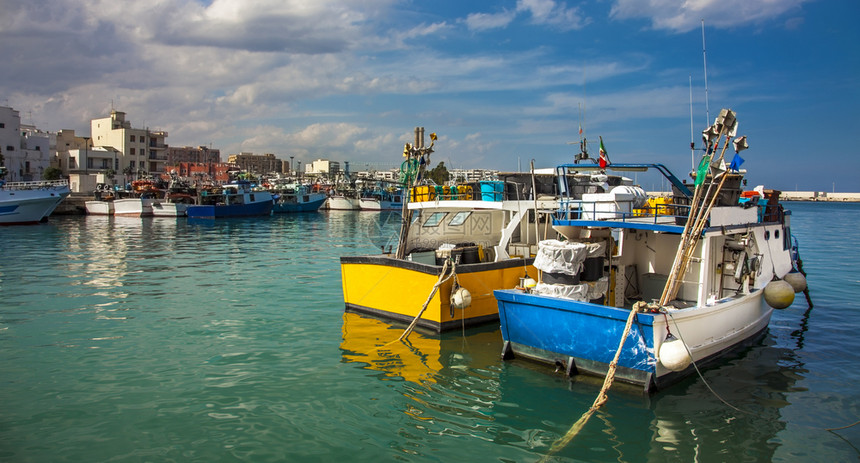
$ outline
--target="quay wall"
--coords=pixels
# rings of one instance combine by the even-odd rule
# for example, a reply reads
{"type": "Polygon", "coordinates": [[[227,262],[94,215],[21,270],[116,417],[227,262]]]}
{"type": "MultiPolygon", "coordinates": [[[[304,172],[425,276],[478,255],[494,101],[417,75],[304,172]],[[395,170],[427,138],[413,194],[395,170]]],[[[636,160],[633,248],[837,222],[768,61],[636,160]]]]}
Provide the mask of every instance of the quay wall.
{"type": "Polygon", "coordinates": [[[95,199],[94,195],[81,194],[77,193],[73,193],[64,199],[57,207],[51,215],[86,215],[86,209],[85,202],[91,200],[95,199]]]}
{"type": "Polygon", "coordinates": [[[780,200],[795,201],[817,201],[840,202],[860,202],[860,193],[844,193],[809,191],[782,191],[780,195],[780,200]]]}

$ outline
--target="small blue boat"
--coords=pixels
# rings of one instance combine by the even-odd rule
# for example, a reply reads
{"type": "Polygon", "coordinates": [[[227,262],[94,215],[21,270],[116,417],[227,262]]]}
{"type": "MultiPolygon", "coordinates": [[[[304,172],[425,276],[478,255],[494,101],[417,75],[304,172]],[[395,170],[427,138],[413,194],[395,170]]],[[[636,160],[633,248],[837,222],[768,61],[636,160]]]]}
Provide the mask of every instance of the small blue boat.
{"type": "MultiPolygon", "coordinates": [[[[710,159],[717,152],[712,139],[693,192],[661,164],[569,164],[558,167],[559,190],[563,196],[552,226],[564,240],[542,240],[533,264],[540,272],[538,283],[524,282],[519,289],[494,291],[499,309],[504,358],[519,357],[549,364],[569,375],[580,374],[602,376],[614,370],[615,379],[643,387],[647,391],[659,390],[691,374],[699,367],[760,338],[768,326],[773,310],[790,306],[795,293],[806,289],[805,279],[797,271],[796,248],[790,232],[790,213],[778,203],[779,191],[760,188],[741,192],[744,171],[721,167],[720,159],[710,159]],[[649,169],[661,172],[673,187],[674,196],[650,197],[628,178],[606,173],[614,170],[642,172],[649,169]],[[590,175],[606,179],[601,191],[584,193],[576,200],[567,179],[590,175]],[[616,370],[609,367],[617,351],[619,356],[616,370]]],[[[732,111],[724,110],[722,127],[714,129],[729,140],[727,125],[735,120],[732,111]]]]}
{"type": "Polygon", "coordinates": [[[272,187],[273,199],[274,203],[273,212],[278,213],[316,212],[327,199],[327,195],[319,189],[319,185],[312,186],[300,184],[290,184],[288,185],[277,186],[272,187]]]}
{"type": "Polygon", "coordinates": [[[209,219],[231,217],[241,217],[270,215],[273,208],[273,202],[271,193],[264,190],[259,191],[252,188],[252,183],[245,181],[240,181],[223,185],[211,190],[204,190],[201,194],[200,199],[201,203],[187,207],[186,213],[189,218],[204,218],[209,219]]]}

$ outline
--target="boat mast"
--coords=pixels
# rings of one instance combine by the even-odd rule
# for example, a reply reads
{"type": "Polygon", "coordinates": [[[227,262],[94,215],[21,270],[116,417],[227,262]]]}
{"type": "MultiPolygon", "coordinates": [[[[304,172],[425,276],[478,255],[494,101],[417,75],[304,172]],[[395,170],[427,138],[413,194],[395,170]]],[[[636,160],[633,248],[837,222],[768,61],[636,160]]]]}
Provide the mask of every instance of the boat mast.
{"type": "Polygon", "coordinates": [[[437,137],[435,133],[430,133],[431,143],[429,147],[424,147],[424,127],[415,127],[415,145],[406,144],[403,153],[405,160],[401,166],[403,179],[402,205],[401,216],[402,220],[398,245],[395,257],[403,260],[406,256],[406,244],[412,219],[413,211],[407,208],[412,189],[419,185],[424,176],[425,169],[429,166],[431,153],[437,137]]]}
{"type": "Polygon", "coordinates": [[[705,93],[706,115],[706,121],[705,125],[706,127],[710,126],[709,105],[708,89],[707,72],[706,50],[705,41],[705,30],[704,19],[701,20],[702,26],[702,32],[703,52],[704,74],[705,93]]]}

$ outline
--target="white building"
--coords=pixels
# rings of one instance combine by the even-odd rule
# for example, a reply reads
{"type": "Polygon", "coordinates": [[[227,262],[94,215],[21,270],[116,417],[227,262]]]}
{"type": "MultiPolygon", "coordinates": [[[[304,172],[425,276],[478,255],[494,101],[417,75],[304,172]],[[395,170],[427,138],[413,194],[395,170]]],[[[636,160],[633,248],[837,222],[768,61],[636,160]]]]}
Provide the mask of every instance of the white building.
{"type": "MultiPolygon", "coordinates": [[[[168,135],[166,131],[154,131],[147,129],[132,128],[131,123],[127,121],[124,112],[112,110],[109,117],[91,120],[91,146],[96,147],[115,148],[120,154],[118,164],[114,169],[118,174],[127,177],[127,180],[166,173],[167,149],[166,139],[168,135]]],[[[96,169],[95,165],[90,166],[88,158],[82,169],[96,169]]]]}
{"type": "Polygon", "coordinates": [[[323,159],[318,159],[310,163],[305,163],[305,174],[336,174],[340,172],[340,163],[337,161],[331,161],[323,159]]]}
{"type": "Polygon", "coordinates": [[[21,124],[19,112],[9,107],[0,106],[0,153],[4,157],[3,165],[6,169],[7,174],[4,180],[11,181],[24,181],[41,180],[44,170],[51,165],[50,137],[48,133],[40,130],[33,126],[21,124]]]}

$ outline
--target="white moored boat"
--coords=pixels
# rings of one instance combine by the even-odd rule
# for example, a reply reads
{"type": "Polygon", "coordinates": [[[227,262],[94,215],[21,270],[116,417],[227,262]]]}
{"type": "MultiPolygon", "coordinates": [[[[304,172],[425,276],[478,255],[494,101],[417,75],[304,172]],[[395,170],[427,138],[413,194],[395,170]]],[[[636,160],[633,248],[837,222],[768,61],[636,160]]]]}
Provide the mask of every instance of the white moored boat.
{"type": "Polygon", "coordinates": [[[67,181],[5,182],[0,181],[0,225],[26,224],[37,223],[47,218],[62,200],[70,194],[70,189],[67,181]]]}
{"type": "Polygon", "coordinates": [[[113,200],[114,216],[139,217],[153,216],[153,206],[154,198],[124,198],[122,199],[113,200]]]}
{"type": "Polygon", "coordinates": [[[324,208],[331,210],[360,210],[359,199],[357,198],[340,194],[334,194],[327,199],[324,208]]]}

